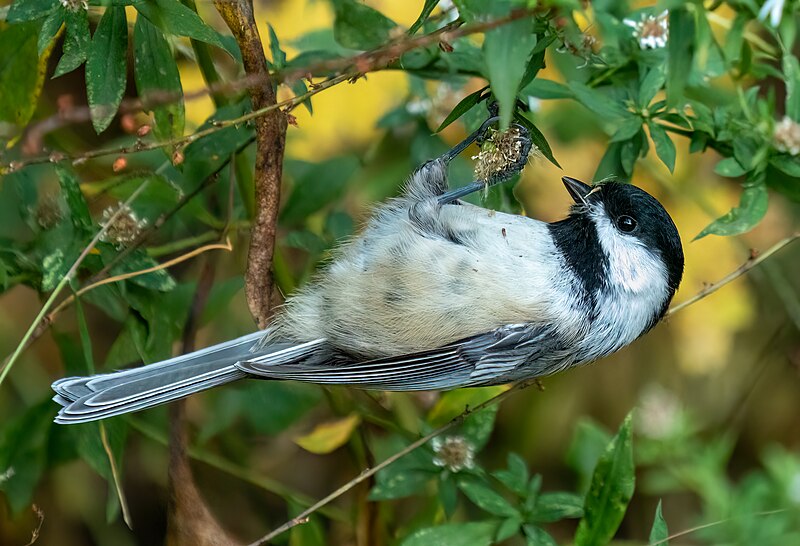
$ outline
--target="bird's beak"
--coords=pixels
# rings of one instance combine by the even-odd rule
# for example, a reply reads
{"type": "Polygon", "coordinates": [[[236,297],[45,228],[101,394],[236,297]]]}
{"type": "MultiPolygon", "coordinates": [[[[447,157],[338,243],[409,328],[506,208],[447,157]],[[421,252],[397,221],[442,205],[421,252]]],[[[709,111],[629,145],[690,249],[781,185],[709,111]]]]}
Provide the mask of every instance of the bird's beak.
{"type": "Polygon", "coordinates": [[[585,205],[587,204],[586,200],[589,194],[593,191],[592,187],[576,179],[565,176],[562,177],[562,181],[570,195],[572,197],[576,204],[581,204],[585,205]]]}

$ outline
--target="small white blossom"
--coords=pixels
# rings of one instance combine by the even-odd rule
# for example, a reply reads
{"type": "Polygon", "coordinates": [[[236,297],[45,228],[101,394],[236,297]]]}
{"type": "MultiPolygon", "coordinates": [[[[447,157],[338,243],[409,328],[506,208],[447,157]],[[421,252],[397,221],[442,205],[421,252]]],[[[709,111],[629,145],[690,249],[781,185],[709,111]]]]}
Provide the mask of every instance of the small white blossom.
{"type": "Polygon", "coordinates": [[[15,474],[16,473],[14,468],[10,466],[7,470],[0,474],[0,484],[12,478],[15,474]]]}
{"type": "Polygon", "coordinates": [[[122,211],[110,225],[109,222],[118,209],[112,206],[105,209],[102,214],[102,220],[99,225],[106,230],[101,237],[101,241],[112,243],[120,247],[125,246],[135,241],[143,229],[147,227],[148,223],[146,219],[139,219],[134,211],[126,205],[121,204],[122,211]]]}
{"type": "Polygon", "coordinates": [[[644,436],[655,439],[664,439],[674,433],[678,425],[681,411],[680,403],[672,393],[657,385],[648,388],[642,396],[636,416],[636,428],[644,436]]]}
{"type": "Polygon", "coordinates": [[[420,115],[425,114],[429,112],[432,106],[432,100],[425,98],[417,98],[410,101],[406,104],[406,110],[409,114],[416,115],[420,115]]]}
{"type": "Polygon", "coordinates": [[[800,124],[786,116],[780,122],[776,124],[773,134],[773,141],[776,149],[780,151],[788,153],[793,156],[800,155],[800,124]]]}
{"type": "Polygon", "coordinates": [[[658,15],[649,15],[643,14],[639,20],[627,19],[622,20],[624,24],[634,29],[634,35],[638,41],[641,49],[654,49],[666,47],[669,33],[668,26],[668,9],[658,15]]]}
{"type": "Polygon", "coordinates": [[[448,13],[442,21],[447,24],[456,20],[459,18],[459,10],[454,4],[452,0],[440,0],[438,4],[439,9],[444,13],[448,13]]]}
{"type": "Polygon", "coordinates": [[[88,12],[88,0],[60,0],[60,4],[67,10],[75,12],[81,9],[88,12]]]}
{"type": "Polygon", "coordinates": [[[474,467],[474,459],[475,451],[474,446],[461,436],[450,436],[443,438],[438,437],[433,439],[431,443],[435,456],[432,461],[436,466],[445,467],[452,472],[457,472],[464,469],[470,469],[474,467]]]}
{"type": "Polygon", "coordinates": [[[767,0],[763,5],[758,15],[758,20],[765,21],[769,15],[769,21],[772,27],[778,27],[782,18],[785,0],[767,0]]]}

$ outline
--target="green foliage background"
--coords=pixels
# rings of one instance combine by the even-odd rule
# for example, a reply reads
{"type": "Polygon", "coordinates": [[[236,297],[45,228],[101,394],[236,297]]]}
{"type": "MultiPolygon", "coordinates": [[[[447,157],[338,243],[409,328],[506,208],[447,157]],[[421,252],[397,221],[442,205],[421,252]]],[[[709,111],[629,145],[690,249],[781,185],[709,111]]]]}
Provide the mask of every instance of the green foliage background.
{"type": "MultiPolygon", "coordinates": [[[[40,544],[150,544],[164,541],[167,457],[165,408],[81,426],[55,427],[49,382],[66,374],[83,374],[170,357],[183,333],[202,271],[213,263],[216,278],[199,320],[203,345],[252,330],[244,302],[242,274],[253,204],[254,135],[249,97],[240,87],[216,88],[206,104],[184,88],[193,74],[211,85],[242,80],[241,53],[210,6],[175,0],[96,1],[18,0],[0,10],[0,173],[0,347],[10,356],[48,296],[63,287],[58,302],[74,294],[0,378],[0,543],[24,544],[38,524],[33,505],[44,513],[40,544]],[[140,271],[228,237],[234,252],[210,251],[171,267],[77,293],[98,279],[140,271]],[[130,223],[103,237],[71,279],[64,276],[120,202],[132,199],[130,223]],[[132,531],[121,520],[122,493],[130,508],[132,531]],[[145,100],[145,107],[129,110],[123,98],[145,100]]],[[[401,99],[377,115],[352,98],[358,87],[376,85],[383,72],[309,96],[296,111],[300,129],[290,127],[274,272],[280,292],[287,295],[308,280],[336,243],[352,235],[373,202],[397,195],[404,177],[418,164],[440,153],[485,119],[489,92],[498,100],[502,124],[516,118],[529,126],[543,158],[528,167],[522,181],[473,198],[485,206],[554,220],[565,209],[556,174],[636,181],[661,198],[680,226],[689,258],[682,299],[745,259],[748,246],[765,246],[796,231],[800,196],[800,125],[792,148],[779,128],[800,122],[800,68],[797,59],[798,2],[631,2],[454,1],[465,27],[516,16],[493,28],[412,48],[409,39],[436,32],[456,14],[429,0],[401,8],[390,2],[304,2],[308,13],[325,10],[325,23],[287,42],[300,22],[277,16],[287,3],[256,6],[279,97],[305,97],[357,54],[390,44],[399,48],[382,69],[401,74],[403,89],[377,88],[401,99]],[[365,138],[336,143],[335,154],[319,135],[348,135],[345,123],[325,133],[332,109],[373,120],[365,138]],[[634,23],[668,20],[669,38],[662,47],[642,48],[634,23]],[[709,236],[738,237],[725,248],[709,236]],[[323,101],[337,91],[339,105],[323,101]]],[[[684,539],[701,544],[795,544],[800,542],[800,377],[798,248],[790,247],[766,261],[746,280],[701,302],[690,320],[678,316],[606,363],[545,380],[546,391],[529,390],[472,415],[445,436],[461,440],[474,457],[473,465],[449,466],[433,443],[416,450],[278,540],[292,544],[603,544],[626,541],[664,545],[670,535],[701,525],[684,539]]],[[[266,381],[236,385],[192,398],[188,407],[195,474],[203,496],[224,527],[247,541],[264,534],[354,476],[499,390],[478,389],[426,395],[366,393],[266,381]]],[[[454,186],[470,182],[470,162],[465,156],[450,170],[454,186]]]]}

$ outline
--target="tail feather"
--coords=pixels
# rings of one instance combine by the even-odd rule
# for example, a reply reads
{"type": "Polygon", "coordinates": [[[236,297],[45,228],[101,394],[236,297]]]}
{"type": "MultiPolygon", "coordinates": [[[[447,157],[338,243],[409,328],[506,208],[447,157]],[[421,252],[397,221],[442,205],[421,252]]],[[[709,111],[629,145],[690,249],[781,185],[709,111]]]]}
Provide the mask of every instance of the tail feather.
{"type": "Polygon", "coordinates": [[[56,418],[57,423],[82,423],[144,409],[182,398],[197,392],[247,377],[247,373],[235,367],[236,363],[245,359],[258,358],[268,362],[273,358],[278,364],[302,357],[314,345],[305,344],[298,346],[290,343],[260,344],[265,332],[257,332],[231,341],[154,364],[126,370],[86,377],[69,377],[54,382],[52,387],[56,394],[52,399],[63,406],[56,418]]]}

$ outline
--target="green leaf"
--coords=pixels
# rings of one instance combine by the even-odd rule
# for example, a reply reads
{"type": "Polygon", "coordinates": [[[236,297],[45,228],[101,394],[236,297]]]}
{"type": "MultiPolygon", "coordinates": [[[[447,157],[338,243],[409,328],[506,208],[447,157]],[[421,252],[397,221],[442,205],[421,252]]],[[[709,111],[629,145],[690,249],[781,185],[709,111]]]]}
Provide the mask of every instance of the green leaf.
{"type": "Polygon", "coordinates": [[[408,35],[413,35],[421,28],[432,12],[438,4],[440,0],[425,0],[422,10],[419,16],[408,30],[408,35]]]}
{"type": "Polygon", "coordinates": [[[454,523],[419,529],[409,535],[399,545],[401,546],[489,546],[493,543],[498,524],[495,520],[463,523],[454,523]]]}
{"type": "Polygon", "coordinates": [[[746,171],[738,162],[734,157],[727,157],[718,162],[714,169],[715,173],[721,176],[728,177],[739,177],[744,175],[746,171]]]}
{"type": "Polygon", "coordinates": [[[343,47],[360,50],[374,49],[390,41],[390,33],[398,25],[378,11],[368,6],[352,0],[334,0],[335,19],[333,29],[335,41],[343,47]]]}
{"type": "Polygon", "coordinates": [[[508,465],[508,469],[497,470],[491,474],[510,490],[521,496],[525,496],[529,479],[529,472],[526,463],[520,456],[513,452],[509,452],[507,457],[508,465]]]}
{"type": "Polygon", "coordinates": [[[281,69],[285,67],[287,59],[286,54],[281,48],[278,37],[272,25],[268,23],[269,41],[269,47],[272,59],[272,64],[275,69],[281,69]]]}
{"type": "Polygon", "coordinates": [[[619,126],[609,142],[622,142],[630,140],[638,134],[642,127],[643,121],[639,116],[634,116],[624,120],[619,126]]]}
{"type": "Polygon", "coordinates": [[[668,546],[669,543],[667,539],[669,535],[667,525],[662,514],[662,502],[660,499],[656,509],[656,510],[653,522],[649,536],[649,545],[668,546]]]}
{"type": "Polygon", "coordinates": [[[575,546],[598,546],[608,544],[614,536],[625,514],[629,502],[634,492],[635,472],[633,457],[631,427],[632,417],[630,413],[625,419],[618,432],[607,447],[605,452],[598,462],[589,491],[586,496],[583,517],[580,521],[575,536],[575,546]]]}
{"type": "Polygon", "coordinates": [[[527,524],[522,527],[526,538],[526,542],[527,546],[558,546],[558,545],[554,538],[541,528],[534,525],[527,524]]]}
{"type": "Polygon", "coordinates": [[[741,196],[739,205],[721,217],[717,219],[701,231],[695,238],[696,240],[711,234],[723,236],[737,235],[749,231],[759,223],[766,213],[768,205],[768,196],[765,184],[757,184],[745,188],[741,196]]]}
{"type": "Polygon", "coordinates": [[[301,177],[295,181],[294,185],[280,216],[281,221],[292,225],[300,223],[310,215],[337,199],[359,166],[358,160],[352,156],[342,156],[333,159],[309,165],[310,169],[301,177]]]}
{"type": "Polygon", "coordinates": [[[526,71],[527,64],[537,40],[533,27],[534,23],[533,18],[522,18],[486,32],[483,47],[484,58],[487,65],[487,72],[492,92],[499,105],[500,127],[502,131],[508,128],[515,110],[517,93],[526,71]]]}
{"type": "Polygon", "coordinates": [[[542,99],[570,99],[575,97],[572,91],[568,86],[561,83],[542,78],[537,78],[524,88],[523,92],[528,95],[542,99]]]}
{"type": "Polygon", "coordinates": [[[94,129],[99,134],[107,128],[114,117],[125,90],[127,79],[127,43],[128,39],[127,22],[124,8],[111,6],[105,11],[96,30],[92,40],[86,66],[86,80],[88,100],[94,129]]]}
{"type": "Polygon", "coordinates": [[[68,10],[63,10],[65,26],[65,35],[62,55],[52,77],[54,78],[75,70],[87,60],[91,46],[91,39],[87,12],[81,9],[76,11],[68,10]]]}
{"type": "Polygon", "coordinates": [[[788,175],[796,178],[800,178],[800,157],[787,155],[788,154],[782,154],[778,155],[775,155],[770,158],[770,165],[788,175]]]}
{"type": "Polygon", "coordinates": [[[0,473],[3,477],[0,481],[0,488],[13,513],[17,514],[30,505],[34,491],[45,469],[47,458],[48,437],[53,426],[52,420],[55,413],[54,404],[48,399],[42,403],[27,409],[16,416],[7,416],[0,431],[0,473]]]}
{"type": "Polygon", "coordinates": [[[473,108],[479,102],[482,95],[486,88],[485,87],[468,95],[461,100],[446,117],[434,133],[438,133],[458,119],[464,114],[473,108]]]}
{"type": "Polygon", "coordinates": [[[684,7],[669,10],[669,38],[667,48],[668,56],[666,90],[668,106],[677,107],[683,99],[683,94],[693,64],[695,30],[694,25],[694,16],[684,7]]]}
{"type": "Polygon", "coordinates": [[[584,513],[584,498],[577,494],[565,492],[550,492],[539,495],[533,517],[538,522],[546,523],[559,521],[563,519],[581,518],[584,513]]]}
{"type": "MultiPolygon", "coordinates": [[[[38,54],[41,58],[50,46],[65,20],[66,11],[62,9],[57,10],[53,10],[42,23],[42,27],[39,34],[37,42],[37,48],[38,54]]],[[[88,40],[88,27],[87,29],[87,42],[88,40]]]]}
{"type": "Polygon", "coordinates": [[[462,479],[457,483],[462,492],[477,506],[490,514],[503,517],[518,517],[520,512],[512,505],[506,499],[483,483],[473,480],[462,479]]]}
{"type": "Polygon", "coordinates": [[[666,79],[666,75],[664,71],[660,66],[656,66],[648,71],[646,76],[642,80],[639,89],[638,105],[642,109],[646,109],[654,98],[664,85],[666,79]]]}
{"type": "Polygon", "coordinates": [[[601,160],[593,177],[594,181],[618,178],[628,178],[621,163],[621,153],[623,143],[619,142],[611,142],[601,160]]]}
{"type": "Polygon", "coordinates": [[[532,122],[522,115],[516,116],[516,121],[521,122],[529,132],[531,140],[541,154],[557,167],[561,168],[560,164],[558,163],[553,154],[549,144],[543,134],[532,122]]]}
{"type": "Polygon", "coordinates": [[[588,87],[582,83],[576,82],[569,82],[569,87],[577,100],[590,110],[605,120],[610,121],[617,121],[627,119],[632,115],[626,108],[610,97],[599,91],[588,87]]]}
{"type": "Polygon", "coordinates": [[[118,492],[116,492],[114,471],[121,468],[125,441],[127,436],[128,426],[126,422],[119,418],[81,424],[69,428],[81,458],[86,461],[93,470],[106,479],[109,485],[109,493],[107,501],[107,515],[109,520],[113,519],[119,509],[118,492]],[[104,433],[107,440],[108,452],[103,444],[102,437],[104,433]],[[108,450],[114,459],[112,466],[108,450]],[[101,432],[101,426],[105,428],[105,432],[101,432]]]}
{"type": "Polygon", "coordinates": [[[9,8],[5,20],[8,23],[16,23],[32,21],[48,16],[59,4],[58,0],[16,0],[9,8]]]}
{"type": "Polygon", "coordinates": [[[183,36],[213,45],[227,51],[219,34],[204,22],[196,12],[184,5],[178,0],[140,0],[133,3],[137,11],[144,16],[152,23],[167,33],[179,36],[183,36]]]}
{"type": "Polygon", "coordinates": [[[658,156],[667,167],[671,173],[674,171],[676,156],[676,149],[674,144],[663,127],[655,122],[648,120],[648,127],[650,131],[650,135],[655,145],[655,149],[658,156]]]}
{"type": "MultiPolygon", "coordinates": [[[[459,389],[447,392],[442,395],[437,403],[431,410],[427,418],[430,425],[436,427],[448,422],[463,412],[467,408],[473,408],[507,389],[505,386],[459,389]]],[[[493,428],[497,407],[493,406],[468,415],[461,427],[462,434],[473,443],[476,450],[480,450],[485,444],[493,428]]]]}
{"type": "Polygon", "coordinates": [[[785,115],[797,122],[800,122],[800,63],[795,55],[788,51],[783,57],[783,69],[786,87],[785,110],[785,115]]]}
{"type": "Polygon", "coordinates": [[[513,516],[502,521],[498,528],[494,539],[498,544],[516,535],[520,530],[522,523],[522,518],[519,516],[513,516]]]}
{"type": "Polygon", "coordinates": [[[0,22],[0,88],[2,95],[0,102],[0,121],[6,121],[25,126],[34,113],[42,87],[47,58],[40,59],[38,55],[37,38],[40,25],[34,22],[10,25],[0,22]]]}
{"type": "Polygon", "coordinates": [[[415,470],[404,470],[400,472],[389,473],[385,478],[381,476],[377,481],[377,483],[371,490],[369,494],[369,499],[373,501],[399,499],[423,493],[434,476],[434,474],[415,470]]]}
{"type": "MultiPolygon", "coordinates": [[[[166,269],[158,269],[158,270],[144,274],[132,277],[127,281],[139,286],[160,292],[168,292],[172,290],[177,286],[175,281],[166,269]]],[[[159,265],[157,261],[149,256],[144,250],[138,249],[130,254],[112,269],[112,274],[117,275],[139,271],[155,267],[159,265]]],[[[111,255],[106,261],[110,263],[111,255]]]]}
{"type": "Polygon", "coordinates": [[[182,135],[185,121],[185,111],[179,72],[169,44],[161,31],[144,17],[138,17],[134,29],[134,71],[137,90],[145,104],[151,99],[160,95],[166,95],[174,98],[166,104],[152,108],[155,120],[154,132],[159,139],[168,140],[182,135]]]}
{"type": "Polygon", "coordinates": [[[70,217],[73,224],[76,228],[87,230],[93,229],[93,223],[90,211],[87,203],[80,188],[80,182],[75,173],[68,167],[61,165],[57,165],[55,169],[60,183],[62,193],[70,213],[70,217]]]}

